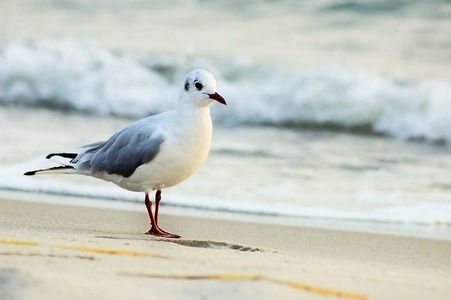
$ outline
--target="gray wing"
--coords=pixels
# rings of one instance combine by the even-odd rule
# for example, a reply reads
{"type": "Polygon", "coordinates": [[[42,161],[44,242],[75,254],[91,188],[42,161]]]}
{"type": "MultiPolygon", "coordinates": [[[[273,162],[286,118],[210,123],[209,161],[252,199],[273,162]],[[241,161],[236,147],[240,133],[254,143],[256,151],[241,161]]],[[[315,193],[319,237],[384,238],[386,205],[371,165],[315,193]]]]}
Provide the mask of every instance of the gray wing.
{"type": "Polygon", "coordinates": [[[158,154],[161,145],[164,141],[164,136],[152,134],[154,132],[148,128],[143,128],[140,126],[130,126],[115,134],[107,142],[100,142],[85,146],[91,148],[84,153],[85,159],[82,159],[83,162],[79,169],[90,169],[92,173],[99,171],[103,171],[109,174],[116,174],[125,177],[131,176],[138,167],[149,162],[158,154]]]}

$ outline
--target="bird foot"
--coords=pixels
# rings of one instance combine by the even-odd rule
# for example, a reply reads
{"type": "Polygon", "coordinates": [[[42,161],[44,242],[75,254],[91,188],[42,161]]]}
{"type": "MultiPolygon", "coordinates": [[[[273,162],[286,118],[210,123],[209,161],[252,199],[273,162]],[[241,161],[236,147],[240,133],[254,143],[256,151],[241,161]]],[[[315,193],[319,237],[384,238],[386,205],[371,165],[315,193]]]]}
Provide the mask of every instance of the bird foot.
{"type": "Polygon", "coordinates": [[[158,227],[152,226],[148,232],[145,233],[147,234],[159,237],[168,238],[181,238],[181,236],[167,232],[158,227]]]}

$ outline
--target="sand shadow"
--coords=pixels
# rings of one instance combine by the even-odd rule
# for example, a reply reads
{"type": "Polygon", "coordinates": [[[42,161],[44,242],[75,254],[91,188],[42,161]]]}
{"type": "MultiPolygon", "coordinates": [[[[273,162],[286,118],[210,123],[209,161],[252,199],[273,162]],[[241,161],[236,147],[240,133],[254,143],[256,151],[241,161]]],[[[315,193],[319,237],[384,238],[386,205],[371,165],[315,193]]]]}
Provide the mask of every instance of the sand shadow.
{"type": "MultiPolygon", "coordinates": [[[[172,243],[188,247],[210,249],[230,249],[238,251],[247,252],[265,252],[261,249],[229,243],[212,241],[198,240],[171,239],[157,238],[151,238],[155,241],[172,243]]],[[[111,239],[119,239],[124,240],[128,239],[128,240],[132,239],[137,240],[149,240],[145,237],[132,237],[110,236],[95,236],[96,238],[111,239]]]]}

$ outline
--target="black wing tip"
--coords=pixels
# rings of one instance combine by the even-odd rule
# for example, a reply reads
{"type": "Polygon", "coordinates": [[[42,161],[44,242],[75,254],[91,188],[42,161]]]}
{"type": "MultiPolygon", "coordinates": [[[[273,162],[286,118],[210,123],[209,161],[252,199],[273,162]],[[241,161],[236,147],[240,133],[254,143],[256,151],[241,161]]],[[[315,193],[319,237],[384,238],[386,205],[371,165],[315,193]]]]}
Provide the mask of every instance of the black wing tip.
{"type": "Polygon", "coordinates": [[[76,153],[51,153],[46,156],[46,159],[49,159],[53,157],[54,156],[60,156],[64,158],[67,158],[72,159],[76,158],[78,154],[76,153]]]}
{"type": "Polygon", "coordinates": [[[34,175],[39,172],[53,171],[58,170],[70,169],[74,169],[74,167],[70,166],[56,166],[58,167],[54,167],[46,169],[42,169],[38,170],[30,171],[24,173],[25,176],[30,176],[34,175]]]}

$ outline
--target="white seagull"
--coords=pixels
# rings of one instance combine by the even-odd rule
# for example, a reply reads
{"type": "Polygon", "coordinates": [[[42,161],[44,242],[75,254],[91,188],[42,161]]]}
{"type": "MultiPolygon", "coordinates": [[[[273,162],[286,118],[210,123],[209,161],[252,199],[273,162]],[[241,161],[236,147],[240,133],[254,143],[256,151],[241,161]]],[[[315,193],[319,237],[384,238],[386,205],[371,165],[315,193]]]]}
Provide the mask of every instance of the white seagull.
{"type": "Polygon", "coordinates": [[[145,193],[145,204],[149,215],[151,228],[147,233],[156,236],[170,238],[180,238],[180,236],[165,231],[158,226],[159,205],[161,200],[161,189],[178,184],[188,178],[204,161],[208,154],[211,142],[212,132],[212,124],[209,107],[214,100],[226,105],[226,100],[216,92],[216,82],[213,76],[207,71],[198,69],[191,72],[187,75],[180,93],[176,109],[171,111],[148,117],[135,122],[116,133],[106,141],[98,142],[81,147],[74,151],[66,153],[51,153],[45,158],[49,159],[53,157],[65,160],[62,165],[47,169],[36,170],[27,172],[23,175],[34,175],[38,173],[56,173],[79,174],[95,177],[112,182],[127,190],[145,193]],[[155,215],[153,212],[149,194],[156,189],[155,200],[155,215]]]}

